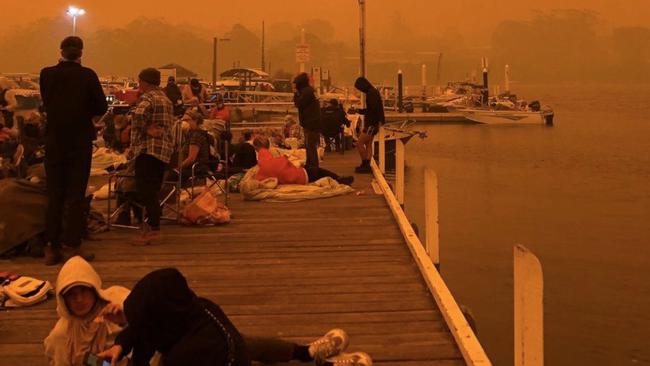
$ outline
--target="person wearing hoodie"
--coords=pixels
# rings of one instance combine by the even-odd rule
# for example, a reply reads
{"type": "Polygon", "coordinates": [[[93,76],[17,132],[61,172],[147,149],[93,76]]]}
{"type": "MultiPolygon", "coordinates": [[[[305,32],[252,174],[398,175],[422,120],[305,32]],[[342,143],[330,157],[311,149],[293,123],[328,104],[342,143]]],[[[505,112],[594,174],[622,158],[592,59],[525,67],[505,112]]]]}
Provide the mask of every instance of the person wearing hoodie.
{"type": "Polygon", "coordinates": [[[310,86],[308,73],[301,73],[294,78],[293,83],[295,88],[294,101],[295,106],[298,108],[299,122],[304,131],[306,152],[306,166],[319,167],[318,147],[320,143],[321,117],[320,103],[316,96],[314,88],[310,86]]]}
{"type": "Polygon", "coordinates": [[[49,366],[83,366],[83,359],[86,352],[98,353],[112,346],[116,335],[123,329],[119,326],[111,323],[97,323],[93,321],[106,305],[112,303],[121,304],[128,296],[129,290],[120,286],[114,286],[103,290],[101,278],[89,263],[79,256],[74,256],[65,263],[59,272],[56,283],[57,312],[59,316],[57,323],[44,341],[45,353],[49,361],[49,366]]]}
{"type": "Polygon", "coordinates": [[[176,81],[174,76],[169,76],[168,79],[167,84],[164,89],[165,94],[169,98],[172,103],[175,117],[181,116],[184,112],[183,100],[182,93],[176,81]]]}
{"type": "Polygon", "coordinates": [[[161,353],[161,363],[166,366],[249,366],[253,360],[267,364],[295,360],[305,362],[315,362],[320,365],[372,366],[372,359],[363,352],[341,353],[349,343],[348,335],[340,329],[333,329],[324,336],[307,345],[300,345],[275,338],[249,337],[241,334],[218,305],[206,299],[199,297],[190,289],[184,276],[174,267],[154,271],[144,276],[135,286],[123,305],[111,304],[104,309],[96,321],[112,322],[126,326],[116,339],[115,345],[97,356],[111,361],[111,366],[131,352],[134,366],[145,366],[155,351],[161,353]]]}
{"type": "Polygon", "coordinates": [[[358,113],[364,115],[364,127],[360,136],[357,142],[357,147],[361,160],[361,165],[355,169],[355,173],[371,173],[370,161],[373,155],[372,150],[374,137],[378,132],[380,127],[385,121],[383,102],[379,91],[364,77],[358,77],[354,83],[355,88],[366,95],[366,108],[357,110],[358,113]]]}

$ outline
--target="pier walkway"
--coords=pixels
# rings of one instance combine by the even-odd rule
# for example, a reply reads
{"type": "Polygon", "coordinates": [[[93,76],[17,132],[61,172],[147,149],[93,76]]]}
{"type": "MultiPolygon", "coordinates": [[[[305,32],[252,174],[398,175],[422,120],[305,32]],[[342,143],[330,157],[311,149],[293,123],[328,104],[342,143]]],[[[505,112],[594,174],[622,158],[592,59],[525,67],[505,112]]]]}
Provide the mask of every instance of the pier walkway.
{"type": "MultiPolygon", "coordinates": [[[[102,278],[105,286],[120,285],[131,287],[145,274],[155,269],[172,266],[179,268],[195,292],[220,304],[241,331],[250,335],[274,336],[305,343],[335,327],[345,328],[351,338],[349,351],[365,351],[372,356],[376,365],[395,366],[451,366],[469,364],[489,365],[473,359],[450,329],[458,330],[457,324],[449,326],[449,315],[442,310],[414,258],[384,196],[373,191],[370,176],[357,175],[353,187],[364,193],[296,203],[243,202],[238,193],[231,195],[232,223],[219,227],[199,228],[168,224],[163,226],[164,239],[160,245],[135,248],[129,244],[135,232],[117,228],[96,237],[101,240],[83,244],[98,257],[92,264],[102,278]]],[[[46,365],[42,342],[56,321],[56,301],[52,298],[45,303],[29,308],[0,311],[0,365],[46,365]]],[[[40,259],[18,258],[0,261],[0,269],[49,280],[54,284],[59,267],[46,267],[40,259]]],[[[327,154],[324,166],[341,174],[351,174],[358,159],[352,150],[344,155],[327,154]]]]}

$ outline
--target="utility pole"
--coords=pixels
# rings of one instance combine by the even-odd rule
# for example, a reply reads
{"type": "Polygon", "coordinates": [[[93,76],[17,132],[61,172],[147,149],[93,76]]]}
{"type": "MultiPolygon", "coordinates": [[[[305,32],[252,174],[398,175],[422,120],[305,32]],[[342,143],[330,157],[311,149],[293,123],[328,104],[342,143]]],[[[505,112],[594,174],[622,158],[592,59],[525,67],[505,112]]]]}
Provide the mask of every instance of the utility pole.
{"type": "Polygon", "coordinates": [[[261,53],[261,69],[262,71],[266,71],[265,62],[265,23],[266,22],[262,21],[262,37],[261,48],[262,46],[261,53]]]}
{"type": "Polygon", "coordinates": [[[360,14],[360,27],[359,31],[360,43],[360,76],[365,77],[366,75],[366,59],[365,55],[366,51],[366,19],[365,0],[358,0],[359,4],[360,14]]]}
{"type": "MultiPolygon", "coordinates": [[[[305,29],[303,28],[301,28],[301,45],[303,45],[306,43],[305,34],[305,29]]],[[[303,73],[305,72],[305,64],[304,62],[300,62],[300,72],[303,73]]]]}
{"type": "Polygon", "coordinates": [[[212,87],[216,89],[217,69],[217,46],[218,38],[214,36],[213,41],[213,50],[212,71],[212,87]]]}
{"type": "Polygon", "coordinates": [[[212,82],[213,88],[216,88],[216,81],[218,76],[217,73],[217,54],[218,42],[221,41],[230,41],[230,38],[221,38],[213,37],[213,51],[212,72],[212,82]]]}

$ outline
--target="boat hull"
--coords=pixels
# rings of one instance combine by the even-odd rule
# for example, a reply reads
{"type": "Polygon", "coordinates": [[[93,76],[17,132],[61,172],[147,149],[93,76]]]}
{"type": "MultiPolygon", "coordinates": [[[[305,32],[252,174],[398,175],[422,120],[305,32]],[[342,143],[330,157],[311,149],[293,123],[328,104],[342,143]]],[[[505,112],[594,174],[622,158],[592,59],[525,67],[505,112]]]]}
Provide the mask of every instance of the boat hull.
{"type": "Polygon", "coordinates": [[[544,111],[535,112],[529,111],[503,111],[481,110],[464,109],[460,110],[466,119],[479,123],[493,125],[509,125],[532,124],[553,124],[553,113],[544,111]]]}

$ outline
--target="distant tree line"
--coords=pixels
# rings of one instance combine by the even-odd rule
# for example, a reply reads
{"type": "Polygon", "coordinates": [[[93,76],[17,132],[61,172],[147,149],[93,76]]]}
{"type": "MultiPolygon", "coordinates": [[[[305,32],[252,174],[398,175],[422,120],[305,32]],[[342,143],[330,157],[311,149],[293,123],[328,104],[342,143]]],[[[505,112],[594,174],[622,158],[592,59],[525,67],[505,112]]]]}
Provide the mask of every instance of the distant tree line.
{"type": "MultiPolygon", "coordinates": [[[[434,84],[439,70],[440,83],[468,78],[479,68],[481,56],[489,56],[494,80],[501,80],[505,63],[512,65],[514,79],[525,82],[599,81],[650,82],[650,29],[643,27],[621,27],[608,29],[598,14],[585,10],[561,10],[534,13],[529,21],[503,21],[493,32],[490,45],[477,48],[458,31],[449,30],[439,33],[421,34],[411,31],[408,22],[396,12],[387,26],[372,32],[369,41],[368,65],[369,75],[378,83],[393,83],[398,69],[402,69],[408,84],[419,84],[421,64],[427,64],[429,84],[434,84]]],[[[211,74],[212,42],[208,31],[183,25],[175,25],[159,19],[139,18],[123,27],[99,29],[91,34],[83,34],[87,46],[84,61],[103,75],[134,76],[142,67],[157,66],[173,62],[180,64],[209,79],[211,74]]],[[[301,24],[279,23],[267,25],[265,45],[266,55],[264,68],[284,79],[296,72],[294,49],[300,38],[300,29],[305,28],[307,42],[311,45],[311,62],[331,71],[334,85],[349,85],[358,73],[358,47],[355,39],[345,40],[336,39],[334,27],[326,20],[310,19],[301,24]]],[[[69,20],[62,18],[44,18],[0,36],[0,72],[34,72],[58,59],[58,44],[70,29],[69,20]]],[[[220,72],[236,65],[261,68],[261,29],[235,24],[222,35],[231,41],[219,43],[218,62],[220,72]]]]}

